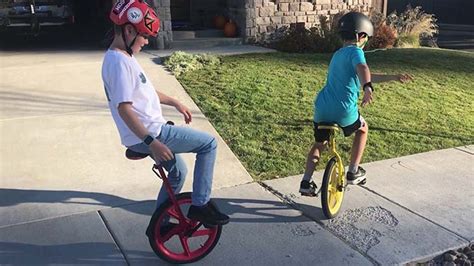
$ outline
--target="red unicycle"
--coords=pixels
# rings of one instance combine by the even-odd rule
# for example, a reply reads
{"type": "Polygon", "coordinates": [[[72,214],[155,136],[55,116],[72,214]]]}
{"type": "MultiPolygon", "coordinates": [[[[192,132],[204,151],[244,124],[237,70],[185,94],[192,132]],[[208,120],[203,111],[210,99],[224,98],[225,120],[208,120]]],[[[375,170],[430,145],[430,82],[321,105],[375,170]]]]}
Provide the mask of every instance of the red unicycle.
{"type": "MultiPolygon", "coordinates": [[[[156,209],[152,217],[146,232],[151,246],[154,252],[162,259],[168,262],[178,264],[189,263],[197,261],[203,258],[211,252],[218,242],[222,231],[222,225],[215,225],[211,226],[203,224],[201,222],[187,218],[185,214],[191,205],[192,201],[190,192],[182,193],[175,195],[170,184],[163,168],[159,165],[154,164],[152,171],[161,179],[169,195],[169,199],[156,209]]],[[[148,154],[138,153],[127,149],[126,154],[127,158],[134,160],[145,158],[148,154]]]]}

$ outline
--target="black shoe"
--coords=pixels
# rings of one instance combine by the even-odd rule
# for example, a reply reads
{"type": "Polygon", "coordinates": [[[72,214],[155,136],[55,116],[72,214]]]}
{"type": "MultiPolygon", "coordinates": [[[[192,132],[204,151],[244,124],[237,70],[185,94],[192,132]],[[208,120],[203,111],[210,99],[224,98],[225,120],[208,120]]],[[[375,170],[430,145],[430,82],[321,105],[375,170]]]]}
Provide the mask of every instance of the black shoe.
{"type": "MultiPolygon", "coordinates": [[[[178,224],[169,222],[171,223],[167,223],[167,224],[160,227],[160,235],[163,236],[164,236],[171,231],[174,227],[178,225],[178,224]]],[[[149,237],[152,237],[151,228],[153,228],[149,225],[146,231],[146,235],[149,237]]]]}
{"type": "Polygon", "coordinates": [[[357,172],[355,173],[347,172],[347,174],[346,176],[348,184],[356,185],[360,183],[365,183],[366,177],[366,172],[363,168],[359,166],[357,172]]]}
{"type": "Polygon", "coordinates": [[[205,206],[197,206],[191,205],[186,216],[190,219],[197,220],[201,222],[206,226],[210,226],[223,225],[229,223],[230,217],[220,212],[217,208],[212,202],[208,202],[205,206]]]}
{"type": "Polygon", "coordinates": [[[300,184],[300,187],[299,192],[300,192],[302,196],[307,196],[314,197],[316,196],[316,192],[317,186],[313,181],[302,180],[300,184]]]}

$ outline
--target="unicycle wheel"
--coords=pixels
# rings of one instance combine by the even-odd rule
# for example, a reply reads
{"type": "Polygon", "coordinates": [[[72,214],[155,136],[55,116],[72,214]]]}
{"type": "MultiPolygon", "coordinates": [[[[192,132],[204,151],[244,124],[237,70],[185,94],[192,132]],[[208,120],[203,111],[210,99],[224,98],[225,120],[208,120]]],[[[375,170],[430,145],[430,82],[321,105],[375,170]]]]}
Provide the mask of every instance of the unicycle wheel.
{"type": "Polygon", "coordinates": [[[151,246],[156,255],[167,262],[177,264],[191,263],[200,260],[209,254],[214,248],[218,242],[222,231],[222,226],[218,226],[207,228],[198,221],[188,219],[186,215],[191,204],[191,193],[182,193],[175,196],[184,218],[181,218],[171,200],[167,201],[158,208],[153,215],[149,227],[148,238],[151,246]]]}
{"type": "Polygon", "coordinates": [[[321,195],[321,200],[323,212],[325,216],[329,219],[336,217],[339,212],[342,205],[344,194],[345,189],[342,185],[341,181],[344,177],[339,176],[336,158],[331,158],[327,164],[324,173],[322,182],[321,195]]]}

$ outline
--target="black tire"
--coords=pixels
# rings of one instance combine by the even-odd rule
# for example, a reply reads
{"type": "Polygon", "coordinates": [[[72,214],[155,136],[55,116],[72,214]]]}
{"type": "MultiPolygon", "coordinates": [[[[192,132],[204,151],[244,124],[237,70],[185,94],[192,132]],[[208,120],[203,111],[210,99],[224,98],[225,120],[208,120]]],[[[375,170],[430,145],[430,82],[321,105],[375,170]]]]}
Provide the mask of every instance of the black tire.
{"type": "Polygon", "coordinates": [[[324,173],[322,182],[321,195],[321,200],[323,212],[325,216],[329,219],[336,217],[339,212],[341,208],[344,196],[344,192],[345,188],[341,187],[337,188],[339,194],[341,198],[336,202],[330,202],[329,197],[334,193],[334,188],[330,185],[335,183],[337,181],[332,179],[333,177],[338,178],[337,164],[335,156],[329,160],[326,166],[324,173]],[[333,205],[337,205],[332,208],[330,207],[333,205]],[[333,189],[331,193],[330,189],[333,189]]]}
{"type": "MultiPolygon", "coordinates": [[[[217,226],[207,230],[211,230],[213,233],[213,237],[212,242],[208,243],[199,249],[206,249],[200,251],[200,256],[193,256],[177,258],[173,258],[166,254],[166,251],[161,249],[156,242],[160,240],[155,239],[155,235],[156,228],[159,228],[160,218],[164,212],[167,212],[173,205],[170,199],[158,208],[153,215],[150,222],[150,233],[148,236],[149,242],[155,254],[163,260],[173,264],[180,264],[191,263],[199,260],[203,258],[209,254],[213,250],[217,244],[220,238],[222,230],[222,225],[217,226]]],[[[191,193],[189,192],[177,194],[176,198],[180,205],[181,209],[185,202],[191,202],[191,193]]],[[[183,213],[187,220],[190,220],[186,217],[186,213],[183,213]]]]}

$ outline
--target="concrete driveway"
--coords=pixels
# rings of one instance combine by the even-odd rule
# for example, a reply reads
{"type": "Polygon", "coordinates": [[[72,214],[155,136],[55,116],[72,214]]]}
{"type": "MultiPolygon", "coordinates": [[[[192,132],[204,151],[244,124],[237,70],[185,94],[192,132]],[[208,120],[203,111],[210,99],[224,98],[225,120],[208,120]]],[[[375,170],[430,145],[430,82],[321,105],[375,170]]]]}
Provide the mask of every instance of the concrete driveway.
{"type": "MultiPolygon", "coordinates": [[[[124,157],[125,148],[121,146],[119,136],[107,107],[100,75],[102,51],[80,51],[76,52],[6,52],[1,54],[0,107],[1,153],[1,186],[4,191],[8,189],[9,205],[16,208],[2,209],[0,226],[8,225],[101,209],[155,198],[160,182],[151,171],[152,160],[130,161],[124,157]]],[[[153,62],[154,56],[142,52],[139,58],[155,86],[167,94],[172,95],[186,104],[194,114],[194,122],[191,127],[210,132],[218,137],[217,133],[188,96],[174,77],[153,62]]],[[[214,188],[228,187],[253,181],[223,141],[219,138],[218,156],[214,188]]],[[[167,119],[183,124],[181,115],[172,108],[165,108],[164,112],[167,119]]],[[[186,155],[187,164],[192,168],[194,158],[186,155]]],[[[192,178],[187,178],[186,189],[190,188],[192,178]]]]}

